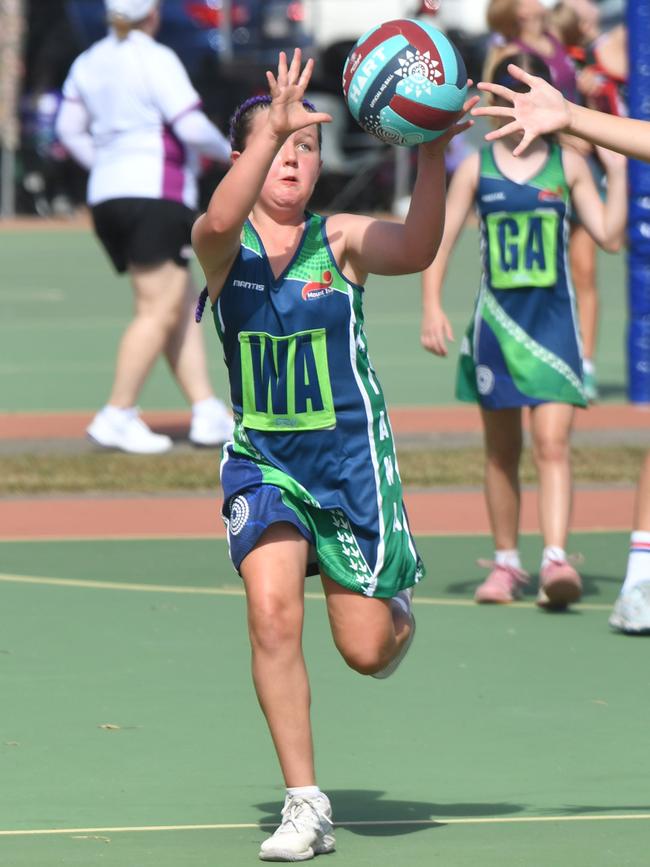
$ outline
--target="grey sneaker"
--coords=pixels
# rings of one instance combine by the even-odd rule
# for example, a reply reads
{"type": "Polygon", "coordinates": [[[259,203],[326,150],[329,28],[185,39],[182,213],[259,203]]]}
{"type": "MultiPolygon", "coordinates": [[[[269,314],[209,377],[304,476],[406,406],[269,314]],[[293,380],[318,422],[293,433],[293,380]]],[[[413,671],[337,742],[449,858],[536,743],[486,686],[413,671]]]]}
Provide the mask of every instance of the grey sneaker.
{"type": "Polygon", "coordinates": [[[412,612],[412,606],[413,586],[404,590],[395,595],[406,602],[408,615],[411,622],[411,629],[408,637],[394,658],[382,669],[372,675],[376,679],[385,679],[391,676],[399,666],[405,657],[414,639],[416,628],[415,618],[412,612]]]}
{"type": "Polygon", "coordinates": [[[626,634],[650,634],[650,581],[644,581],[626,591],[621,591],[616,602],[612,613],[609,619],[609,625],[614,629],[626,634]]]}
{"type": "Polygon", "coordinates": [[[314,798],[303,798],[287,794],[282,812],[282,821],[274,833],[261,844],[259,855],[260,860],[290,862],[310,860],[316,855],[331,853],[335,848],[331,807],[328,797],[322,793],[314,798]]]}

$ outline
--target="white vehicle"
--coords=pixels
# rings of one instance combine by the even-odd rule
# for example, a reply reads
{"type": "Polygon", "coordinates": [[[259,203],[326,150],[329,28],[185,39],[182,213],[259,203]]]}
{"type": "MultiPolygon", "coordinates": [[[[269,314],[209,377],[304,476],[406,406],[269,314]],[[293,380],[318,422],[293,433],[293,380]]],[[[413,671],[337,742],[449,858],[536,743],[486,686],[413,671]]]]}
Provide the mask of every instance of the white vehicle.
{"type": "Polygon", "coordinates": [[[415,0],[305,0],[306,27],[318,49],[322,51],[336,44],[354,42],[369,29],[389,20],[410,17],[419,10],[419,3],[415,0]]]}

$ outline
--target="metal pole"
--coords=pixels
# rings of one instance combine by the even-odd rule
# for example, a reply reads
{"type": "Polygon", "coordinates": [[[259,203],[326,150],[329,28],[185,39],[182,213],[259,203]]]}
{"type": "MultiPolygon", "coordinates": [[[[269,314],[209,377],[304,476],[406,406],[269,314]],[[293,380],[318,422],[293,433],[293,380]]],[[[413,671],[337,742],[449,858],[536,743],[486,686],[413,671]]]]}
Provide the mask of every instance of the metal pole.
{"type": "Polygon", "coordinates": [[[3,144],[1,155],[0,181],[1,187],[0,210],[0,218],[5,219],[9,219],[15,217],[15,152],[3,144]]]}
{"type": "Polygon", "coordinates": [[[15,158],[19,140],[18,100],[20,85],[22,40],[24,29],[24,0],[0,0],[0,141],[1,153],[0,180],[2,187],[0,202],[0,218],[9,218],[15,215],[15,158]]]}
{"type": "Polygon", "coordinates": [[[220,31],[221,39],[221,55],[223,60],[227,65],[233,60],[232,33],[232,0],[222,0],[221,11],[220,31]]]}

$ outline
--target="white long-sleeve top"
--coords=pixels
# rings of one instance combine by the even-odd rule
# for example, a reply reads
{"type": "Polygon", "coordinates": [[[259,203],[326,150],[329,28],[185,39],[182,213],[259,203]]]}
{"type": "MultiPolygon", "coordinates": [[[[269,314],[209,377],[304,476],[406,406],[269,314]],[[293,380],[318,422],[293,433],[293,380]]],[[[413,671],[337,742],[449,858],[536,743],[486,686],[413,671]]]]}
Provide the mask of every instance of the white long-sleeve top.
{"type": "Polygon", "coordinates": [[[91,206],[110,199],[132,197],[171,199],[196,209],[198,199],[197,176],[200,154],[225,162],[230,156],[230,146],[225,138],[200,110],[200,99],[177,55],[140,30],[133,30],[121,41],[112,33],[92,46],[74,61],[63,88],[64,99],[57,121],[57,134],[74,158],[90,170],[87,199],[91,206]]]}

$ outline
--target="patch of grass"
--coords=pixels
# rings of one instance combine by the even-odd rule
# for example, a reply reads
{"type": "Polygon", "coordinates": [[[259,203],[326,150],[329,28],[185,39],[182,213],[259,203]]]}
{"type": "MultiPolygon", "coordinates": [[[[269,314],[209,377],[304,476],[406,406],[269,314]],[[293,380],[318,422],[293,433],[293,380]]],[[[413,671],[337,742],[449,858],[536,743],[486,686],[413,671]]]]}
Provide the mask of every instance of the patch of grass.
{"type": "MultiPolygon", "coordinates": [[[[27,454],[0,457],[0,496],[50,493],[132,492],[152,494],[179,491],[214,491],[218,484],[220,452],[179,452],[157,456],[138,456],[119,453],[85,453],[77,455],[27,454]]],[[[462,449],[413,448],[400,450],[398,456],[401,475],[405,486],[481,486],[483,479],[483,449],[473,447],[462,449]]],[[[575,483],[636,483],[645,450],[639,447],[582,447],[572,450],[575,483]]],[[[523,483],[535,483],[536,477],[530,454],[526,451],[522,460],[521,475],[523,483]]]]}

